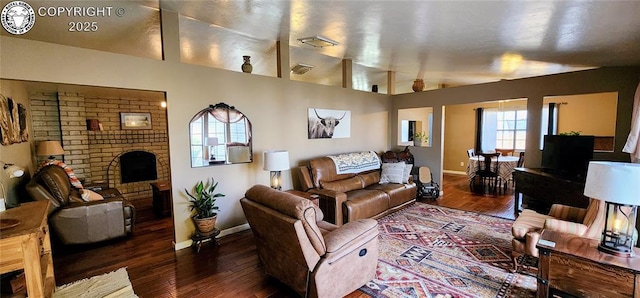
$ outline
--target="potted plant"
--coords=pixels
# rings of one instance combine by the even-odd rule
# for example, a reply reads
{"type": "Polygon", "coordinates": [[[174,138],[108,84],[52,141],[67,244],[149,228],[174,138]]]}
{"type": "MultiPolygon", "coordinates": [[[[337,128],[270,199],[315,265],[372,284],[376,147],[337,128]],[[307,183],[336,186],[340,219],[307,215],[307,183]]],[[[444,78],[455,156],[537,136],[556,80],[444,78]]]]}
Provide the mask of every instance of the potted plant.
{"type": "Polygon", "coordinates": [[[192,218],[196,227],[197,231],[200,236],[208,236],[214,233],[215,229],[215,224],[217,217],[218,206],[216,206],[216,198],[225,196],[224,194],[214,192],[218,184],[213,178],[205,184],[203,181],[197,183],[194,188],[194,192],[190,193],[186,188],[185,191],[189,198],[190,206],[191,211],[195,211],[192,218]]]}
{"type": "Polygon", "coordinates": [[[428,137],[424,131],[420,132],[416,132],[413,137],[414,145],[415,146],[422,146],[422,145],[427,143],[428,141],[428,137]]]}

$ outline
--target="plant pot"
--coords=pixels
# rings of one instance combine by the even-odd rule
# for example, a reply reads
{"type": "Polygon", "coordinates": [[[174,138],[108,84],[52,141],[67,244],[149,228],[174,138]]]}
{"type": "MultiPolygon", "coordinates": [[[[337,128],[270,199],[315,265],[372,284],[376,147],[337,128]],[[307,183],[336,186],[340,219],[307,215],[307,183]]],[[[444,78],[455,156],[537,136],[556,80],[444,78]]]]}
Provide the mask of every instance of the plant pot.
{"type": "Polygon", "coordinates": [[[215,216],[207,218],[197,218],[197,216],[192,217],[192,219],[196,228],[196,232],[201,236],[208,236],[213,234],[215,230],[215,222],[216,224],[217,215],[215,215],[215,216]]]}
{"type": "Polygon", "coordinates": [[[414,146],[416,146],[417,147],[422,145],[422,139],[420,138],[415,138],[414,136],[413,143],[414,141],[414,146]]]}

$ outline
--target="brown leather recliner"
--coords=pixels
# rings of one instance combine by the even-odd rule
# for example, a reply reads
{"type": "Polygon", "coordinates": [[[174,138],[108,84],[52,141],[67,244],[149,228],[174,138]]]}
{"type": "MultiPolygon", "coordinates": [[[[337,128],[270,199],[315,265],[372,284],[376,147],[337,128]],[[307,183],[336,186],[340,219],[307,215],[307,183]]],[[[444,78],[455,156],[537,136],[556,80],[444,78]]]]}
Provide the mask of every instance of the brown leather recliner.
{"type": "Polygon", "coordinates": [[[303,296],[310,297],[342,297],[355,290],[374,278],[378,255],[377,222],[369,218],[350,222],[340,227],[322,221],[322,211],[309,200],[289,193],[278,191],[264,185],[256,185],[249,189],[241,201],[242,207],[253,232],[259,256],[264,265],[266,273],[278,279],[303,296]]]}
{"type": "Polygon", "coordinates": [[[58,166],[51,165],[43,168],[28,182],[26,188],[31,197],[36,200],[47,200],[51,202],[49,212],[49,222],[58,239],[64,244],[81,244],[92,243],[125,236],[133,232],[135,220],[135,207],[121,196],[110,197],[103,200],[84,202],[80,197],[78,190],[72,187],[69,178],[64,170],[58,166]]]}

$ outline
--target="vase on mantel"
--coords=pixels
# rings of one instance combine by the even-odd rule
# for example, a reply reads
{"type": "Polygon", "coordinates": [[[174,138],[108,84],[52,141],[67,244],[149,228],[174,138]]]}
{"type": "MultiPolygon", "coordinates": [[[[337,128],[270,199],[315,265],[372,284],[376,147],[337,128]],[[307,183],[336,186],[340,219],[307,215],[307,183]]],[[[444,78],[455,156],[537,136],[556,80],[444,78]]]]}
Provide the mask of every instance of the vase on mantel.
{"type": "Polygon", "coordinates": [[[241,68],[244,73],[251,73],[253,69],[253,67],[250,62],[250,56],[243,56],[244,63],[242,64],[241,68]]]}
{"type": "Polygon", "coordinates": [[[425,86],[423,79],[416,79],[413,84],[412,88],[414,92],[416,92],[423,91],[423,90],[425,86]]]}

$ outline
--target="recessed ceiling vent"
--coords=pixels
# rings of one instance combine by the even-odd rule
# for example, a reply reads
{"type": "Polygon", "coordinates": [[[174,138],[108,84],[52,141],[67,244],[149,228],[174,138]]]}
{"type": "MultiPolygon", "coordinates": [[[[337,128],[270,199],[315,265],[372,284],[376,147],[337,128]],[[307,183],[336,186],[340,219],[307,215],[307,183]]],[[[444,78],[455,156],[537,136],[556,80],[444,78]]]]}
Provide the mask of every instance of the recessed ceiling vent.
{"type": "Polygon", "coordinates": [[[312,69],[315,66],[306,64],[299,63],[297,64],[291,68],[291,71],[293,74],[300,75],[304,74],[312,69]]]}
{"type": "Polygon", "coordinates": [[[314,47],[319,47],[321,48],[331,46],[335,46],[339,44],[338,42],[325,37],[319,36],[315,36],[311,37],[299,38],[298,40],[303,43],[314,47]]]}

